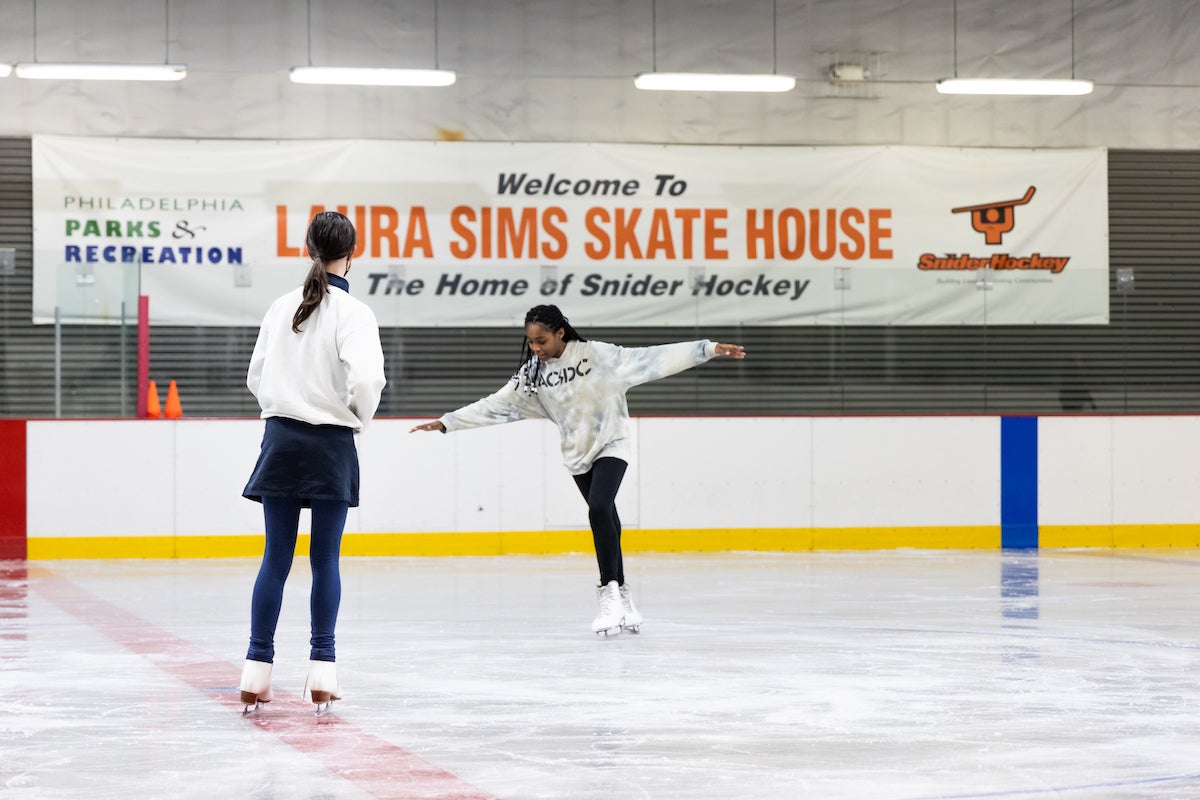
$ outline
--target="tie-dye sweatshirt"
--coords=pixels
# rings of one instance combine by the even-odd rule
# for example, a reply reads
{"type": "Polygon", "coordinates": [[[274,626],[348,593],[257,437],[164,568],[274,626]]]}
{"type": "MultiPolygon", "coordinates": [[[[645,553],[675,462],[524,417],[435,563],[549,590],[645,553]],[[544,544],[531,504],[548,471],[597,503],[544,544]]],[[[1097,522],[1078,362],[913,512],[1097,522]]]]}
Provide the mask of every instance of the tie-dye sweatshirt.
{"type": "Polygon", "coordinates": [[[615,457],[629,462],[631,454],[626,393],[632,387],[687,370],[716,356],[716,343],[706,340],[646,347],[628,348],[597,341],[568,341],[561,356],[536,365],[536,385],[529,385],[534,363],[515,374],[504,387],[487,397],[440,417],[447,432],[533,418],[545,418],[553,421],[560,431],[563,462],[572,475],[585,474],[600,457],[615,457]]]}

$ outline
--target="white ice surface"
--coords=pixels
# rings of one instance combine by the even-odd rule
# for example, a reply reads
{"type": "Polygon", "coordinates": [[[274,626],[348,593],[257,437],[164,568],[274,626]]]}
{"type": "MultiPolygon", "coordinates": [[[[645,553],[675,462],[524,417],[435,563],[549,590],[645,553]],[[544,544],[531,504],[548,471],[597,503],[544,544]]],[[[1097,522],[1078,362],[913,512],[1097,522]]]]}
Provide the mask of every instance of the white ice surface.
{"type": "MultiPolygon", "coordinates": [[[[333,707],[343,729],[419,757],[486,795],[502,798],[1104,798],[1200,798],[1200,555],[1194,551],[963,552],[891,551],[858,553],[627,555],[629,580],[646,621],[641,634],[600,641],[590,633],[595,566],[591,556],[343,560],[343,600],[338,632],[339,675],[346,698],[333,707]]],[[[307,563],[296,559],[278,632],[274,685],[280,700],[264,708],[261,725],[244,720],[230,707],[245,650],[255,560],[73,561],[32,563],[24,580],[11,562],[0,583],[0,798],[269,798],[448,797],[449,785],[412,780],[406,760],[347,746],[336,773],[313,754],[319,723],[299,700],[308,654],[307,563]],[[50,595],[66,582],[99,601],[87,612],[74,613],[50,595]],[[390,793],[356,778],[370,775],[395,783],[390,793]],[[193,667],[207,685],[190,685],[179,677],[193,667]],[[285,740],[284,729],[300,732],[299,747],[285,740]],[[142,653],[119,642],[146,638],[142,653]]]]}

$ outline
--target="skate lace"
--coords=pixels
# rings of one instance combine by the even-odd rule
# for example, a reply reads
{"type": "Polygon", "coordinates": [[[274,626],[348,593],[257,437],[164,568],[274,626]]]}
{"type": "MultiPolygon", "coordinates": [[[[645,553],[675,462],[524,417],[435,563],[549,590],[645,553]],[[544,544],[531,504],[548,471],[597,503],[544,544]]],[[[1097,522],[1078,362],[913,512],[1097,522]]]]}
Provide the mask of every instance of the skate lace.
{"type": "Polygon", "coordinates": [[[606,588],[600,592],[599,602],[600,616],[605,617],[613,615],[617,608],[621,607],[622,603],[618,593],[606,588]]]}

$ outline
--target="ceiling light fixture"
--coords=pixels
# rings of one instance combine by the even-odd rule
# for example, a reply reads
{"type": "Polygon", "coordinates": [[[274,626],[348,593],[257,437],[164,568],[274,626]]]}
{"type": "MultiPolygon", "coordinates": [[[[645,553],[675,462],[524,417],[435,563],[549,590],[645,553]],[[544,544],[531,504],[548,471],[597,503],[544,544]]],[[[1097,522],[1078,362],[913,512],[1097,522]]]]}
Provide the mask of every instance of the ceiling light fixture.
{"type": "Polygon", "coordinates": [[[726,73],[699,73],[657,72],[657,25],[656,0],[652,4],[652,72],[636,74],[634,81],[635,87],[641,90],[666,91],[715,92],[785,92],[794,89],[796,81],[795,76],[777,74],[777,1],[772,1],[772,72],[768,74],[726,73]]]}
{"type": "Polygon", "coordinates": [[[775,74],[692,73],[675,73],[654,72],[638,74],[635,78],[635,87],[642,90],[738,92],[785,92],[794,88],[796,79],[792,76],[775,74]]]}
{"type": "Polygon", "coordinates": [[[1094,87],[1093,81],[1075,78],[1075,2],[1071,2],[1070,32],[1071,52],[1071,79],[963,78],[958,77],[957,0],[953,4],[953,45],[954,77],[936,81],[936,90],[942,94],[996,95],[1021,96],[1076,96],[1090,94],[1094,87]]]}
{"type": "Polygon", "coordinates": [[[320,67],[295,67],[290,70],[291,82],[303,84],[397,86],[451,86],[456,80],[456,72],[443,70],[371,68],[320,67]]]}
{"type": "Polygon", "coordinates": [[[352,67],[317,67],[312,65],[312,33],[311,0],[307,1],[308,22],[308,66],[294,67],[289,72],[290,81],[300,84],[379,86],[442,87],[454,84],[457,76],[455,71],[438,69],[438,2],[434,1],[434,69],[374,68],[352,67]]]}
{"type": "Polygon", "coordinates": [[[1058,96],[1085,95],[1093,91],[1093,82],[1089,80],[1075,79],[970,79],[951,78],[939,80],[936,85],[937,91],[942,94],[1058,96]]]}
{"type": "Polygon", "coordinates": [[[7,77],[12,71],[12,66],[4,63],[0,63],[0,78],[7,77]]]}
{"type": "MultiPolygon", "coordinates": [[[[119,81],[178,81],[184,79],[187,73],[187,65],[170,63],[169,0],[164,0],[165,12],[164,32],[165,36],[165,62],[161,64],[45,62],[37,61],[37,0],[33,0],[33,61],[15,64],[15,73],[18,78],[29,79],[119,81]]],[[[0,78],[7,74],[6,67],[0,70],[0,78]]]]}
{"type": "Polygon", "coordinates": [[[111,64],[89,63],[37,62],[16,63],[15,72],[17,77],[27,79],[126,81],[178,81],[186,77],[186,66],[179,64],[111,64]]]}

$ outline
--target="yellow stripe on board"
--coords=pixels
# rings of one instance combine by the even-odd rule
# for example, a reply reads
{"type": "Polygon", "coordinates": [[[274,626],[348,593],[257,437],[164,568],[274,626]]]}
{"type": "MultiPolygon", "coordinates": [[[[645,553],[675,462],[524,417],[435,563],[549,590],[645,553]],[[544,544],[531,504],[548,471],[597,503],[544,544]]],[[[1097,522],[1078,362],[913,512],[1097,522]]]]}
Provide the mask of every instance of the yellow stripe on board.
{"type": "MultiPolygon", "coordinates": [[[[1000,526],[859,528],[633,529],[623,532],[622,545],[627,552],[673,552],[859,550],[909,548],[920,549],[997,549],[1000,545],[1000,526]]],[[[557,530],[553,531],[486,532],[348,533],[343,537],[342,554],[346,556],[462,556],[593,552],[590,530],[557,530]]],[[[263,535],[235,535],[227,536],[95,537],[38,537],[27,539],[29,560],[128,558],[207,558],[260,557],[263,551],[263,535]]],[[[309,536],[302,533],[298,538],[296,555],[308,555],[309,536]]]]}
{"type": "Polygon", "coordinates": [[[1000,526],[959,527],[836,528],[774,528],[752,529],[632,530],[622,533],[623,548],[632,551],[666,552],[681,551],[728,551],[735,550],[792,552],[818,550],[860,550],[910,548],[923,549],[995,549],[1000,547],[1000,526]]]}
{"type": "Polygon", "coordinates": [[[342,555],[355,556],[463,556],[519,554],[550,554],[576,552],[589,552],[592,548],[590,531],[568,531],[409,533],[348,534],[343,537],[342,555]]]}
{"type": "MultiPolygon", "coordinates": [[[[951,527],[690,529],[633,529],[623,532],[623,548],[629,552],[677,552],[766,551],[785,552],[890,549],[999,549],[1001,538],[1000,526],[957,526],[951,527]]],[[[461,556],[592,552],[591,534],[586,530],[490,532],[351,533],[343,536],[343,556],[461,556]]],[[[209,558],[260,557],[263,551],[263,535],[222,536],[92,537],[34,537],[27,540],[28,560],[132,558],[209,558]]],[[[1043,548],[1200,548],[1200,524],[1138,525],[1040,525],[1039,546],[1043,548]]],[[[299,535],[296,555],[308,555],[309,536],[299,535]]]]}
{"type": "Polygon", "coordinates": [[[1043,548],[1168,548],[1175,547],[1188,548],[1200,546],[1200,524],[1128,524],[1124,525],[1042,525],[1039,530],[1039,545],[1043,548]]]}
{"type": "MultiPolygon", "coordinates": [[[[262,535],[240,536],[165,536],[143,537],[37,537],[27,539],[27,559],[32,560],[130,558],[151,558],[149,559],[262,556],[264,540],[262,535]]],[[[308,554],[308,536],[302,535],[296,552],[308,554]]]]}
{"type": "Polygon", "coordinates": [[[990,526],[863,528],[814,529],[814,550],[858,550],[907,548],[920,549],[999,549],[1001,545],[1001,526],[990,526]]]}
{"type": "Polygon", "coordinates": [[[57,537],[45,538],[27,538],[27,559],[34,560],[114,558],[174,558],[174,537],[57,537]]]}

